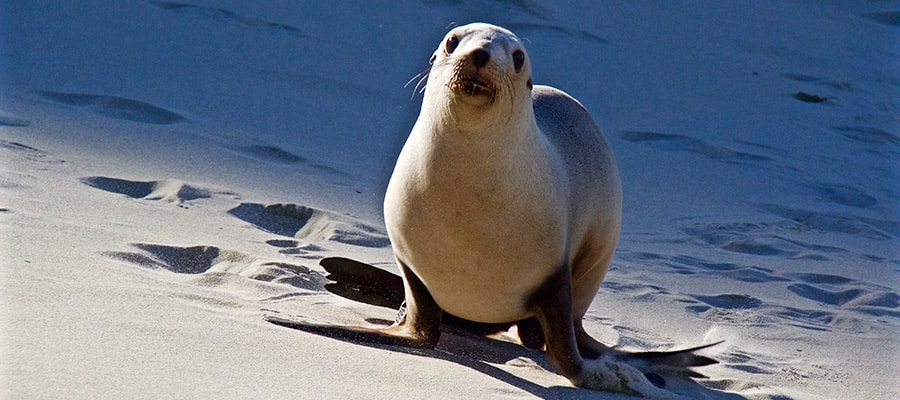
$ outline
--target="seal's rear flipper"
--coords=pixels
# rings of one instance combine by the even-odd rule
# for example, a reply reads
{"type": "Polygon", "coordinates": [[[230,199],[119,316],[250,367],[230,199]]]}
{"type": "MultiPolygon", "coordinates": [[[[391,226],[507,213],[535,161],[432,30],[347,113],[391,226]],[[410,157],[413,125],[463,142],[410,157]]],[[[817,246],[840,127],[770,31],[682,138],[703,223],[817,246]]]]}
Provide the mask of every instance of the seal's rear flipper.
{"type": "Polygon", "coordinates": [[[695,352],[723,343],[725,340],[685,349],[672,351],[658,351],[626,353],[621,357],[625,359],[632,359],[645,360],[656,364],[660,364],[675,367],[687,368],[692,367],[698,367],[716,364],[719,362],[711,358],[695,354],[695,352]]]}
{"type": "Polygon", "coordinates": [[[342,297],[368,304],[394,309],[399,309],[405,298],[403,279],[399,276],[368,264],[342,257],[329,257],[321,260],[320,265],[329,273],[326,277],[334,282],[325,285],[325,289],[342,297]]]}
{"type": "Polygon", "coordinates": [[[633,366],[644,373],[645,377],[656,386],[662,388],[667,384],[661,374],[672,373],[692,378],[705,378],[707,377],[691,368],[717,364],[717,360],[704,356],[696,354],[696,352],[722,343],[725,341],[716,342],[680,350],[669,351],[621,352],[615,358],[633,366]]]}

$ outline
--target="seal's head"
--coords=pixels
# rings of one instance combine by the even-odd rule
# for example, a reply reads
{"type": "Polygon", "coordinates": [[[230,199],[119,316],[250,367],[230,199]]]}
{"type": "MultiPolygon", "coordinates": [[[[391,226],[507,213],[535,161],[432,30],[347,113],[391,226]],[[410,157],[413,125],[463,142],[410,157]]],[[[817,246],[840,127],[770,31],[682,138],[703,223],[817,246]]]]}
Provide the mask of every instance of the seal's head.
{"type": "Polygon", "coordinates": [[[426,101],[431,97],[447,99],[452,103],[465,105],[474,108],[488,109],[497,104],[504,103],[513,103],[526,99],[530,100],[532,87],[530,63],[525,49],[520,39],[510,31],[500,27],[483,23],[474,23],[455,28],[448,33],[434,53],[430,61],[432,65],[429,75],[429,83],[426,87],[426,101]]]}

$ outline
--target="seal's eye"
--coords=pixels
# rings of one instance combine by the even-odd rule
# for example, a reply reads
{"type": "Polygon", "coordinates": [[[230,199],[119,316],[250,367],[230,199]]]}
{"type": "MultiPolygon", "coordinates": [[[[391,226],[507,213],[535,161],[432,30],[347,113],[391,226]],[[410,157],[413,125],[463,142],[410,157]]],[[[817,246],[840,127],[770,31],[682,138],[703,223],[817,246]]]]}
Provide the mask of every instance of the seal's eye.
{"type": "Polygon", "coordinates": [[[457,47],[459,43],[459,38],[455,35],[453,35],[448,38],[446,42],[446,51],[448,54],[453,53],[453,52],[457,47]]]}
{"type": "Polygon", "coordinates": [[[521,72],[525,62],[525,53],[521,50],[516,50],[512,55],[515,69],[516,73],[521,72]]]}

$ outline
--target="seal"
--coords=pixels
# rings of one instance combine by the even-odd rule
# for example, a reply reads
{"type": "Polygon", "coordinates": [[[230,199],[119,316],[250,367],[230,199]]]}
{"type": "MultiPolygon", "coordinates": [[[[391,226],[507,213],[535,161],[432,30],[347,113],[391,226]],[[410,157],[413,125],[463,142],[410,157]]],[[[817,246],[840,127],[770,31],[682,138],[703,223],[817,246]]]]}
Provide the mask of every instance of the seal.
{"type": "MultiPolygon", "coordinates": [[[[655,397],[667,395],[656,376],[627,360],[639,360],[683,368],[708,364],[715,361],[692,353],[703,346],[676,352],[627,354],[597,342],[584,329],[581,322],[607,272],[618,241],[622,212],[622,191],[617,166],[611,150],[593,119],[579,102],[559,89],[532,84],[531,62],[521,40],[509,30],[493,25],[477,23],[451,29],[433,54],[420,114],[399,156],[387,188],[384,203],[385,223],[402,276],[402,296],[399,279],[375,272],[358,272],[370,283],[361,300],[391,307],[404,300],[397,323],[385,329],[326,325],[269,318],[270,322],[349,340],[414,347],[433,347],[438,341],[447,313],[456,319],[494,327],[484,332],[515,325],[524,345],[544,348],[553,367],[576,386],[655,397]]],[[[348,262],[324,259],[322,265],[344,265],[348,262]]]]}

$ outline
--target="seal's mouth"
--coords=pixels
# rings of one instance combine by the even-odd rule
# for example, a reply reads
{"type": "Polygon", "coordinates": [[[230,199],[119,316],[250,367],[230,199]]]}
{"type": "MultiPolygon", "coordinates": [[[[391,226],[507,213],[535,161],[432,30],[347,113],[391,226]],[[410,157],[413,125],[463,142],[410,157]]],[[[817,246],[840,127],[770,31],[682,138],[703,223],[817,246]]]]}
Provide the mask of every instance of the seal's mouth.
{"type": "Polygon", "coordinates": [[[464,93],[470,96],[485,96],[492,97],[494,94],[494,88],[489,84],[477,78],[469,78],[460,82],[459,89],[464,93]]]}
{"type": "Polygon", "coordinates": [[[495,91],[492,86],[488,83],[478,79],[477,77],[471,77],[473,78],[463,79],[458,82],[455,88],[460,92],[472,97],[480,96],[493,97],[495,91]]]}

